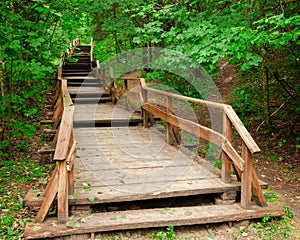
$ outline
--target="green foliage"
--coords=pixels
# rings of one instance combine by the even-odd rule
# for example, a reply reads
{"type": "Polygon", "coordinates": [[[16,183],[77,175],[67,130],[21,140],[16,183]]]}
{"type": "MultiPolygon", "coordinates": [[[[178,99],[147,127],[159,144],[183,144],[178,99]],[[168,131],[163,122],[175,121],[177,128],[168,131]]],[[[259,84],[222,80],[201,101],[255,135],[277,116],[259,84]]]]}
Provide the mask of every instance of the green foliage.
{"type": "Polygon", "coordinates": [[[263,218],[262,218],[261,222],[254,224],[254,227],[258,230],[257,234],[260,239],[268,240],[269,239],[290,239],[288,238],[292,236],[292,227],[293,214],[290,210],[289,207],[284,207],[284,208],[286,215],[280,218],[276,218],[272,216],[267,216],[263,218]]]}
{"type": "Polygon", "coordinates": [[[172,226],[168,226],[166,230],[162,230],[162,231],[155,232],[152,234],[152,238],[150,239],[155,240],[177,240],[176,235],[174,231],[174,227],[172,226]]]}
{"type": "MultiPolygon", "coordinates": [[[[108,1],[94,1],[92,8],[96,10],[94,20],[97,25],[96,35],[105,42],[114,43],[116,53],[137,47],[162,47],[178,51],[200,64],[212,75],[218,74],[219,59],[225,59],[236,66],[241,72],[241,77],[246,79],[246,89],[240,89],[236,99],[237,103],[236,109],[242,114],[242,118],[246,118],[252,113],[256,115],[255,120],[264,121],[267,132],[275,126],[272,122],[272,111],[281,102],[285,102],[288,107],[287,112],[292,113],[291,126],[297,121],[296,116],[299,111],[300,97],[300,84],[298,80],[299,72],[299,27],[300,23],[299,6],[294,0],[276,4],[272,1],[266,1],[262,3],[258,1],[201,1],[197,0],[185,2],[171,1],[132,1],[118,2],[112,0],[108,1]],[[280,92],[281,96],[271,93],[280,92]],[[250,90],[253,85],[255,90],[250,90]],[[251,101],[254,97],[256,101],[251,101]]],[[[189,96],[200,97],[190,84],[179,78],[167,76],[165,84],[171,84],[171,87],[178,86],[177,91],[189,96]]],[[[183,66],[179,64],[182,60],[177,57],[169,58],[165,60],[166,70],[175,66],[183,70],[183,66]]],[[[112,53],[112,45],[106,45],[103,50],[112,53]]]]}
{"type": "Polygon", "coordinates": [[[20,144],[14,144],[17,150],[24,149],[25,143],[28,140],[34,135],[36,130],[32,123],[32,119],[40,117],[40,110],[44,95],[54,83],[53,78],[53,74],[56,67],[54,63],[59,57],[62,50],[66,49],[65,42],[71,42],[77,32],[73,28],[83,29],[80,27],[88,20],[84,20],[84,14],[78,14],[79,8],[84,8],[87,3],[81,0],[71,1],[64,3],[50,0],[46,1],[16,1],[6,0],[0,4],[0,19],[2,23],[0,27],[0,31],[2,38],[0,40],[0,61],[1,59],[0,71],[0,156],[7,157],[15,150],[11,146],[13,142],[22,139],[20,144]]]}
{"type": "Polygon", "coordinates": [[[267,201],[271,203],[277,203],[278,201],[281,197],[280,195],[271,189],[268,189],[264,191],[264,195],[267,201]]]}

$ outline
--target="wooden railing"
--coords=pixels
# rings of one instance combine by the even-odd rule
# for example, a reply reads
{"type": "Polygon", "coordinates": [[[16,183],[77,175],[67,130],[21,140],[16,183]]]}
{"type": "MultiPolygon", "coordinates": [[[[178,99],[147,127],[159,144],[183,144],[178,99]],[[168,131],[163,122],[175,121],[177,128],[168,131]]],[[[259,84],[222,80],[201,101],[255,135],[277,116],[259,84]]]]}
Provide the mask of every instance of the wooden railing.
{"type": "MultiPolygon", "coordinates": [[[[74,193],[74,162],[76,155],[76,142],[74,138],[73,122],[74,110],[73,103],[67,88],[67,80],[62,77],[62,69],[65,62],[65,54],[62,52],[57,73],[57,82],[56,82],[54,99],[56,103],[54,107],[55,111],[52,120],[53,125],[51,129],[56,131],[51,147],[55,148],[54,157],[53,159],[56,165],[46,188],[43,193],[44,199],[39,211],[33,222],[39,223],[44,221],[47,214],[56,197],[57,197],[57,211],[58,223],[65,223],[68,216],[68,195],[74,193]]],[[[76,39],[68,51],[69,57],[71,57],[74,51],[74,48],[80,44],[76,39]]],[[[91,44],[94,43],[92,39],[91,44]]]]}
{"type": "MultiPolygon", "coordinates": [[[[236,172],[237,179],[241,181],[241,206],[247,209],[251,207],[251,199],[254,198],[258,205],[263,207],[267,205],[258,178],[252,165],[252,161],[253,155],[260,152],[260,149],[247,130],[233,109],[230,105],[203,100],[197,99],[176,94],[148,87],[143,78],[123,78],[116,79],[124,81],[124,90],[128,91],[128,81],[134,80],[139,82],[140,86],[140,102],[142,106],[144,126],[147,127],[151,115],[164,120],[167,124],[167,142],[173,144],[175,139],[180,139],[179,129],[183,130],[200,138],[218,145],[222,150],[222,161],[221,176],[223,181],[227,183],[231,181],[231,168],[236,172]],[[221,133],[216,131],[197,122],[173,115],[172,100],[180,100],[217,110],[222,112],[223,118],[223,128],[221,133]],[[154,92],[156,97],[165,98],[166,106],[162,108],[150,102],[148,95],[154,92]],[[242,151],[240,155],[233,145],[233,127],[242,141],[242,151]]],[[[114,100],[116,97],[116,87],[112,70],[110,67],[110,77],[112,80],[111,89],[114,100]]]]}

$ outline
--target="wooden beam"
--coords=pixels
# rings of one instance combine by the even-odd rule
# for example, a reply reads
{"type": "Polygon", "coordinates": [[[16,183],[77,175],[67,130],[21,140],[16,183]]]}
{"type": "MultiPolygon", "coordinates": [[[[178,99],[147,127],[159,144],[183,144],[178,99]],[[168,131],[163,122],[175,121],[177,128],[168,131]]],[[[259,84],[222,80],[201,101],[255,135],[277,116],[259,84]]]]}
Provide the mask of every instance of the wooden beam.
{"type": "Polygon", "coordinates": [[[143,108],[147,111],[167,122],[168,122],[177,127],[207,141],[212,142],[222,147],[222,148],[231,160],[238,166],[241,171],[244,171],[244,161],[228,141],[223,135],[213,130],[194,122],[176,116],[168,113],[153,105],[149,104],[143,104],[143,108]]]}
{"type": "Polygon", "coordinates": [[[179,99],[185,101],[196,103],[209,107],[217,108],[218,109],[222,109],[223,111],[224,104],[214,102],[203,100],[193,98],[180,95],[164,91],[147,87],[144,83],[140,85],[142,85],[142,89],[151,92],[159,93],[161,95],[171,97],[175,99],[179,99]]]}
{"type": "Polygon", "coordinates": [[[245,163],[245,168],[241,176],[241,206],[246,209],[250,209],[251,207],[251,201],[252,193],[251,189],[252,183],[252,155],[245,143],[243,141],[242,146],[242,158],[244,159],[245,163]]]}
{"type": "Polygon", "coordinates": [[[267,202],[264,196],[264,194],[260,185],[260,182],[257,176],[254,168],[252,166],[252,192],[255,200],[257,204],[258,205],[262,207],[266,207],[267,206],[267,202]]]}
{"type": "Polygon", "coordinates": [[[68,148],[70,139],[73,129],[73,121],[74,109],[73,107],[69,107],[65,109],[64,110],[62,120],[58,137],[56,149],[54,157],[55,162],[56,161],[62,161],[66,159],[68,152],[68,148]]]}
{"type": "MultiPolygon", "coordinates": [[[[59,171],[55,170],[54,171],[47,186],[46,191],[45,197],[41,206],[34,220],[35,223],[42,223],[45,219],[46,215],[47,215],[54,200],[57,194],[58,188],[58,172],[59,171]]],[[[54,168],[57,169],[57,168],[58,167],[54,168]]]]}
{"type": "MultiPolygon", "coordinates": [[[[173,127],[171,123],[167,122],[167,143],[171,145],[174,145],[175,141],[174,143],[173,134],[173,127]]],[[[172,114],[172,99],[171,97],[167,97],[166,100],[166,113],[168,114],[172,114]]]]}
{"type": "Polygon", "coordinates": [[[68,182],[67,169],[67,165],[66,161],[59,161],[58,163],[57,161],[58,167],[58,204],[57,209],[58,219],[58,223],[63,224],[65,224],[68,217],[68,182]]]}
{"type": "Polygon", "coordinates": [[[151,104],[146,103],[143,106],[144,109],[154,115],[171,124],[195,135],[201,138],[210,142],[212,142],[220,146],[222,146],[223,141],[225,140],[223,136],[219,133],[206,127],[194,122],[176,116],[172,114],[167,113],[159,108],[151,104]]]}
{"type": "MultiPolygon", "coordinates": [[[[223,181],[227,183],[231,181],[230,170],[231,172],[231,164],[230,159],[227,154],[223,151],[222,152],[222,172],[221,176],[223,181]]],[[[232,144],[232,125],[229,119],[226,114],[223,114],[223,133],[224,137],[228,140],[228,142],[232,144]]]]}
{"type": "Polygon", "coordinates": [[[224,111],[227,116],[230,120],[242,139],[252,154],[258,153],[262,151],[260,149],[252,137],[243,124],[233,109],[230,105],[224,105],[224,111]]]}

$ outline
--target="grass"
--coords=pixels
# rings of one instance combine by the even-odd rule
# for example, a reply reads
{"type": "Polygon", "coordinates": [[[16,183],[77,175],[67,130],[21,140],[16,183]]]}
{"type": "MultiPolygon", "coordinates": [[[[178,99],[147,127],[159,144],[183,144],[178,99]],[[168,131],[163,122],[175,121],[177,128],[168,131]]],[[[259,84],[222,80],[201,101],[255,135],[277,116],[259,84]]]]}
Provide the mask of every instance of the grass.
{"type": "Polygon", "coordinates": [[[24,158],[22,159],[13,159],[10,161],[4,161],[0,162],[0,239],[18,239],[23,233],[24,228],[26,223],[32,221],[32,216],[28,216],[28,210],[23,207],[23,198],[25,195],[29,185],[34,181],[36,185],[40,184],[45,183],[46,179],[44,177],[45,167],[39,165],[29,158],[24,158]]]}

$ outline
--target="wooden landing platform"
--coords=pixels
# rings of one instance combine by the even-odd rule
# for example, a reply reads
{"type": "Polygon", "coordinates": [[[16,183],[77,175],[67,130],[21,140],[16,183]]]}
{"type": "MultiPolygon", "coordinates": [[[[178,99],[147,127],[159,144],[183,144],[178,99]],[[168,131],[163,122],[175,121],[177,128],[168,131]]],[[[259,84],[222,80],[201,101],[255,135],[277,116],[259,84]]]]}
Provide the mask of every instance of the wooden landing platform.
{"type": "MultiPolygon", "coordinates": [[[[77,143],[77,154],[79,157],[75,172],[77,177],[78,188],[74,192],[78,194],[83,190],[84,184],[90,182],[90,188],[88,192],[80,194],[81,198],[82,204],[89,204],[87,197],[93,195],[94,201],[98,203],[120,201],[130,201],[157,198],[183,196],[199,194],[222,192],[232,190],[239,190],[240,185],[237,181],[230,184],[223,183],[218,175],[211,172],[213,166],[207,163],[203,164],[199,163],[194,160],[195,156],[192,152],[187,153],[176,147],[168,145],[155,129],[140,127],[81,128],[75,128],[75,136],[77,143]]],[[[78,200],[70,198],[73,204],[78,200]]]]}
{"type": "Polygon", "coordinates": [[[104,103],[102,104],[81,104],[75,105],[75,109],[74,122],[75,127],[81,124],[90,123],[94,124],[111,123],[121,123],[125,124],[130,125],[130,123],[139,123],[143,121],[140,115],[134,112],[129,112],[122,108],[111,103],[104,103]]]}
{"type": "Polygon", "coordinates": [[[49,218],[42,224],[27,223],[26,229],[24,235],[25,239],[39,239],[59,237],[62,239],[68,239],[69,236],[78,237],[75,239],[95,239],[97,233],[108,231],[121,230],[138,229],[155,227],[174,226],[179,226],[212,223],[228,222],[249,219],[261,218],[268,215],[279,216],[284,214],[283,210],[275,206],[270,206],[267,208],[262,208],[255,206],[250,210],[243,209],[237,204],[232,205],[222,205],[200,206],[173,208],[163,208],[121,211],[102,213],[95,213],[83,216],[72,216],[66,225],[57,225],[55,218],[49,218]]]}

